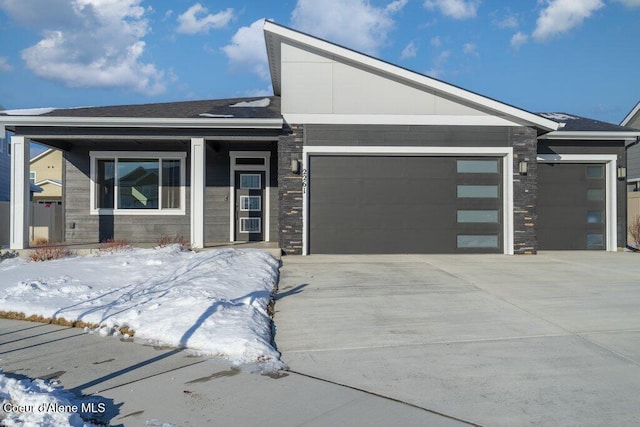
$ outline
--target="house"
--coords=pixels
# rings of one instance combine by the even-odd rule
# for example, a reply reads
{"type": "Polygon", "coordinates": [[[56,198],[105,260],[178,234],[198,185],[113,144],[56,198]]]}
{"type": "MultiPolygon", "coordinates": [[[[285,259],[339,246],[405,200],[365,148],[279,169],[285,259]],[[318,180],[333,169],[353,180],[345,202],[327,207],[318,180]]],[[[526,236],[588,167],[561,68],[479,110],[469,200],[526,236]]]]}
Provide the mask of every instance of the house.
{"type": "Polygon", "coordinates": [[[219,242],[276,242],[285,253],[489,253],[522,254],[547,249],[589,249],[614,251],[626,245],[625,182],[617,177],[626,164],[625,144],[636,140],[640,132],[563,113],[535,114],[268,21],[264,27],[274,97],[197,101],[56,110],[33,116],[0,116],[0,125],[13,131],[16,201],[12,203],[14,238],[11,247],[24,247],[23,229],[29,218],[21,208],[30,140],[64,151],[65,162],[65,241],[75,243],[98,242],[110,237],[149,242],[166,233],[187,235],[196,248],[219,242]]]}
{"type": "MultiPolygon", "coordinates": [[[[627,154],[628,158],[627,175],[628,191],[640,191],[640,145],[637,141],[627,149],[627,154]]],[[[622,121],[619,125],[635,129],[640,129],[640,102],[638,102],[622,121]]]]}
{"type": "Polygon", "coordinates": [[[36,185],[43,190],[39,193],[33,195],[33,202],[44,204],[62,204],[62,173],[63,159],[61,150],[48,149],[30,160],[29,177],[31,183],[36,185]]]}

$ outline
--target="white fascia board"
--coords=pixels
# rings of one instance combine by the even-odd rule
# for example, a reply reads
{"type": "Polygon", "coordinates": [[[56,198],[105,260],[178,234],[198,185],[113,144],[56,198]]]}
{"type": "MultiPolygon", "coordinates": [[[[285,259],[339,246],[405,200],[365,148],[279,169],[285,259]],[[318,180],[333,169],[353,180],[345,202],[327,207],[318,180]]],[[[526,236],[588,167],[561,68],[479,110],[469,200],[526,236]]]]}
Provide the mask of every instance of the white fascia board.
{"type": "Polygon", "coordinates": [[[552,132],[539,136],[538,139],[561,140],[573,140],[577,139],[584,140],[606,140],[617,141],[621,140],[630,141],[635,141],[640,135],[640,131],[616,132],[585,131],[555,131],[557,132],[552,132]]]}
{"type": "MultiPolygon", "coordinates": [[[[545,118],[474,93],[452,85],[400,67],[369,56],[331,43],[290,29],[265,20],[264,29],[265,33],[276,35],[344,59],[355,62],[405,80],[449,95],[483,107],[503,115],[510,116],[551,131],[557,130],[560,125],[556,122],[545,118]]],[[[269,58],[270,63],[274,61],[280,62],[280,58],[269,58]]]]}
{"type": "Polygon", "coordinates": [[[34,183],[38,186],[40,186],[46,184],[50,184],[55,185],[59,187],[62,187],[62,184],[53,180],[47,179],[44,180],[39,182],[34,183]]]}
{"type": "Polygon", "coordinates": [[[640,103],[639,101],[636,105],[622,121],[620,124],[622,126],[627,126],[636,115],[640,113],[640,103]]]}
{"type": "Polygon", "coordinates": [[[523,124],[509,120],[505,117],[491,116],[467,115],[387,115],[380,114],[372,115],[326,114],[283,114],[283,116],[288,123],[321,124],[356,124],[379,125],[436,125],[459,126],[520,126],[523,124]]]}
{"type": "Polygon", "coordinates": [[[237,129],[277,129],[282,127],[284,121],[280,118],[262,119],[206,118],[144,118],[110,117],[52,117],[30,116],[8,116],[0,118],[0,132],[7,126],[79,127],[123,127],[144,128],[148,127],[159,128],[214,128],[237,129]]]}
{"type": "Polygon", "coordinates": [[[50,148],[51,149],[48,149],[36,156],[31,159],[30,162],[31,164],[40,159],[44,157],[54,150],[50,148]]]}

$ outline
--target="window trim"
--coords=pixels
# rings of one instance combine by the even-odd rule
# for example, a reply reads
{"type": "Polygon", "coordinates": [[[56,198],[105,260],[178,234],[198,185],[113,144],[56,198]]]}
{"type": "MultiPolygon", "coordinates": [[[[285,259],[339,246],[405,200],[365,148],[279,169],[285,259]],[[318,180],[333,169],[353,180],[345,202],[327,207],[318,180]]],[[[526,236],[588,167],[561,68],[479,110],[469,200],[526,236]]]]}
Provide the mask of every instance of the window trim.
{"type": "Polygon", "coordinates": [[[245,212],[261,212],[262,210],[262,196],[241,195],[240,198],[240,211],[245,212]],[[257,198],[258,200],[258,207],[257,209],[245,208],[243,202],[246,199],[250,199],[253,198],[257,198]]]}
{"type": "Polygon", "coordinates": [[[186,215],[186,152],[159,152],[137,151],[90,151],[90,215],[159,215],[163,216],[176,215],[186,215]],[[162,160],[180,160],[180,208],[162,208],[162,168],[158,167],[160,172],[158,187],[159,196],[158,203],[158,209],[122,209],[118,208],[117,200],[114,200],[114,208],[100,208],[96,207],[97,163],[98,160],[115,160],[114,199],[118,195],[118,159],[149,159],[161,161],[162,160]]]}
{"type": "Polygon", "coordinates": [[[32,170],[29,171],[29,176],[30,182],[31,182],[35,185],[36,185],[37,179],[37,172],[32,170]],[[33,179],[32,177],[33,175],[33,179]]]}

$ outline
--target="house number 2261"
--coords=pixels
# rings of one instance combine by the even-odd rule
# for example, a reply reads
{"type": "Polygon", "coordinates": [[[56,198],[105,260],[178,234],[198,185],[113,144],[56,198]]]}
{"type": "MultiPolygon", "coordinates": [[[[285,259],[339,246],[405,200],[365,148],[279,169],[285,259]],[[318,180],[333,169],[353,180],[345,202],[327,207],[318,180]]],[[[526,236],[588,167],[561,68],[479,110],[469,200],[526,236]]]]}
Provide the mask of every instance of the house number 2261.
{"type": "Polygon", "coordinates": [[[302,170],[302,190],[303,194],[306,194],[307,188],[308,173],[306,168],[302,170]]]}

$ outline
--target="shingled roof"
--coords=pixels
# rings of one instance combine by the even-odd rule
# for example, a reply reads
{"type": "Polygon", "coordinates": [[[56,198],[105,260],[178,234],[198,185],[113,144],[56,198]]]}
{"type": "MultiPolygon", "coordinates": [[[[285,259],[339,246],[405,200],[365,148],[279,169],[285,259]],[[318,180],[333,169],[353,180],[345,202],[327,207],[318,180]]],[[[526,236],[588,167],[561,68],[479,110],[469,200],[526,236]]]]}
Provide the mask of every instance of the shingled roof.
{"type": "Polygon", "coordinates": [[[555,132],[627,132],[631,129],[614,124],[583,117],[568,114],[559,112],[554,112],[550,113],[537,113],[541,116],[561,124],[561,127],[555,132]]]}
{"type": "MultiPolygon", "coordinates": [[[[159,118],[186,119],[193,118],[260,119],[276,119],[281,118],[280,107],[280,97],[270,97],[237,98],[227,99],[174,102],[147,104],[57,109],[36,115],[40,117],[101,118],[159,118]]],[[[23,114],[9,114],[0,111],[0,115],[12,115],[19,116],[23,114]]]]}

